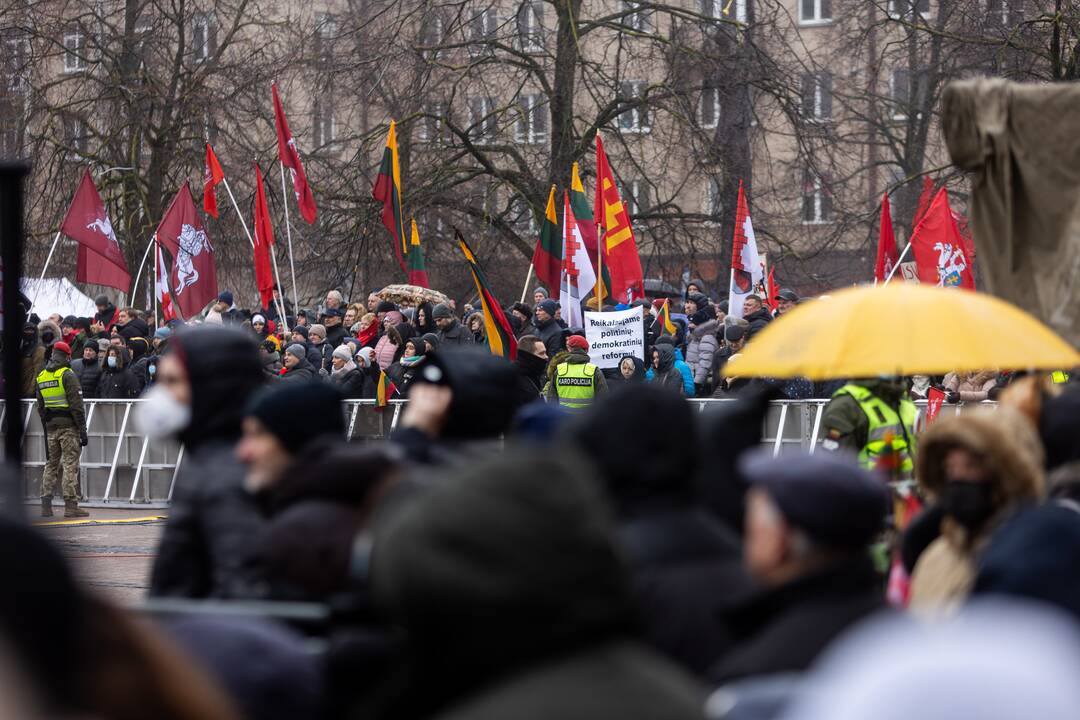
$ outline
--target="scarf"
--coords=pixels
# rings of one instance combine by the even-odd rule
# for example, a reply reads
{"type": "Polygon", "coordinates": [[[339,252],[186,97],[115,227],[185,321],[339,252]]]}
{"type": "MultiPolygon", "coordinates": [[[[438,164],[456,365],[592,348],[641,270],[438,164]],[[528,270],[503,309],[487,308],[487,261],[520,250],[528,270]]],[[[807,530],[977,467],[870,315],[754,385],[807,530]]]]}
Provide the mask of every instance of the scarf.
{"type": "Polygon", "coordinates": [[[349,360],[339,369],[331,368],[331,376],[334,377],[344,374],[352,370],[358,369],[355,363],[353,360],[349,360]]]}
{"type": "Polygon", "coordinates": [[[378,335],[379,325],[377,322],[373,322],[366,330],[360,330],[356,336],[361,346],[366,346],[378,335]]]}

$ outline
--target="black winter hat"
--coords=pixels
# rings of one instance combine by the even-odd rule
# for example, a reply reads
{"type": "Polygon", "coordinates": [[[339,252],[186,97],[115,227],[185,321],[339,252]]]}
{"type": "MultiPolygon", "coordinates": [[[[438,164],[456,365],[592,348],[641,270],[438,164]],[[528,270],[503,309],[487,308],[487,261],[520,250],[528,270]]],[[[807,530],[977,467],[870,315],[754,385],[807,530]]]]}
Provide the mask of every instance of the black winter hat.
{"type": "Polygon", "coordinates": [[[291,327],[291,332],[300,334],[307,340],[309,337],[309,327],[302,325],[296,325],[291,327]]]}
{"type": "Polygon", "coordinates": [[[412,386],[421,383],[433,384],[450,387],[453,393],[449,414],[442,432],[443,438],[472,439],[495,437],[509,430],[516,409],[517,375],[516,367],[503,358],[473,347],[443,349],[428,357],[421,372],[414,377],[412,386]]]}
{"type": "Polygon", "coordinates": [[[345,430],[341,393],[329,383],[311,382],[279,386],[259,394],[252,399],[246,414],[256,418],[271,432],[288,451],[294,454],[313,440],[325,435],[333,435],[343,439],[345,430]]]}
{"type": "Polygon", "coordinates": [[[771,448],[759,448],[744,454],[738,462],[739,470],[750,485],[765,490],[788,521],[811,536],[815,540],[830,547],[856,549],[868,546],[882,528],[888,509],[889,496],[884,484],[872,473],[859,467],[854,457],[840,453],[827,453],[773,457],[771,448]]]}
{"type": "Polygon", "coordinates": [[[432,319],[445,318],[449,319],[453,318],[453,313],[446,304],[440,303],[435,305],[432,311],[432,319]]]}
{"type": "Polygon", "coordinates": [[[384,300],[379,302],[376,308],[376,313],[383,313],[398,310],[398,306],[392,302],[384,300]]]}
{"type": "Polygon", "coordinates": [[[533,312],[531,308],[524,303],[516,302],[511,306],[510,310],[513,311],[515,310],[522,314],[528,320],[532,318],[533,312]]]}

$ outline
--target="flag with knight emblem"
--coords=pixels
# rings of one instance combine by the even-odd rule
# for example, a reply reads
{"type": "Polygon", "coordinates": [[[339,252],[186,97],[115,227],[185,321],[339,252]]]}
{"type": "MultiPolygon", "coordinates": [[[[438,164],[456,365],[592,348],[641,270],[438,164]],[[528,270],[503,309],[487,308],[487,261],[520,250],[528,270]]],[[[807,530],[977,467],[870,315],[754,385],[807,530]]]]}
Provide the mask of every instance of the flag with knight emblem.
{"type": "Polygon", "coordinates": [[[571,328],[579,328],[585,326],[581,302],[596,286],[596,276],[570,203],[569,193],[564,191],[563,244],[563,266],[559,289],[560,293],[561,317],[571,328]]]}
{"type": "Polygon", "coordinates": [[[86,169],[60,227],[61,232],[79,244],[77,263],[76,281],[103,285],[129,292],[131,281],[125,259],[102,201],[88,169],[86,169]]]}
{"type": "Polygon", "coordinates": [[[286,119],[282,103],[279,96],[276,83],[272,83],[272,96],[275,114],[275,128],[277,133],[280,162],[290,171],[294,187],[295,194],[302,216],[310,225],[316,221],[316,205],[299,154],[297,146],[286,119]]]}
{"type": "Polygon", "coordinates": [[[911,235],[911,247],[917,265],[920,282],[945,287],[956,287],[974,290],[976,284],[955,217],[949,204],[947,188],[941,188],[911,235]]]}
{"type": "Polygon", "coordinates": [[[195,206],[189,183],[185,182],[170,204],[156,230],[157,239],[173,258],[170,287],[182,314],[187,318],[201,312],[209,302],[217,297],[218,291],[214,258],[214,249],[195,206]]]}

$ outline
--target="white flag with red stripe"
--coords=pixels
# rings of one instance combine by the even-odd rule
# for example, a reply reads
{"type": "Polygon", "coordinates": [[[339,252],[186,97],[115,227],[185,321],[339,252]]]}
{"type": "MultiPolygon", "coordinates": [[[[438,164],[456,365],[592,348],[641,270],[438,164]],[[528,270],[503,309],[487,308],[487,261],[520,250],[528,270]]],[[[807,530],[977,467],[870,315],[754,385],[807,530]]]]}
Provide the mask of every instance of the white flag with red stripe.
{"type": "Polygon", "coordinates": [[[164,257],[160,243],[155,243],[157,257],[156,261],[157,273],[155,287],[159,304],[162,310],[162,315],[165,322],[168,322],[177,318],[175,310],[173,309],[171,297],[169,293],[168,272],[165,264],[164,257]]]}
{"type": "Polygon", "coordinates": [[[764,275],[756,244],[756,240],[741,180],[740,182],[735,223],[728,315],[742,319],[745,298],[754,292],[763,283],[764,275]]]}
{"type": "Polygon", "coordinates": [[[596,275],[586,249],[583,238],[570,204],[568,193],[564,193],[563,258],[563,266],[560,287],[561,318],[572,328],[584,328],[584,318],[580,302],[596,287],[596,275]]]}

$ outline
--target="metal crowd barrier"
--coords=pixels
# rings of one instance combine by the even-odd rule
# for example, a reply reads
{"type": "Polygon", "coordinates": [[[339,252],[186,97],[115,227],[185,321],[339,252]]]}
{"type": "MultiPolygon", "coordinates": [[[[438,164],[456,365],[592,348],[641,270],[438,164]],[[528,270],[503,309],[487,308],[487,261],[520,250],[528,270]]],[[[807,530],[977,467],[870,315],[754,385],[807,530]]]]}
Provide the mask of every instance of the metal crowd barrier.
{"type": "MultiPolygon", "coordinates": [[[[176,441],[152,442],[134,429],[133,409],[140,400],[85,400],[89,445],[83,449],[80,464],[80,482],[85,504],[92,507],[110,507],[165,508],[171,498],[177,473],[183,462],[184,448],[176,441]]],[[[813,454],[819,443],[823,411],[828,399],[771,402],[764,424],[762,443],[772,448],[774,454],[802,452],[813,454]]],[[[374,400],[345,400],[346,439],[353,442],[370,442],[385,439],[396,426],[407,400],[392,400],[389,408],[377,410],[374,400]]],[[[32,499],[39,496],[41,475],[45,464],[45,437],[33,400],[24,400],[20,409],[23,434],[25,497],[32,499]]],[[[702,413],[711,406],[732,401],[724,399],[689,399],[702,413]]],[[[0,400],[0,427],[10,420],[5,405],[0,400]]],[[[960,413],[967,405],[944,406],[942,413],[960,413]]],[[[925,412],[925,402],[920,402],[916,430],[920,428],[925,412]]]]}

